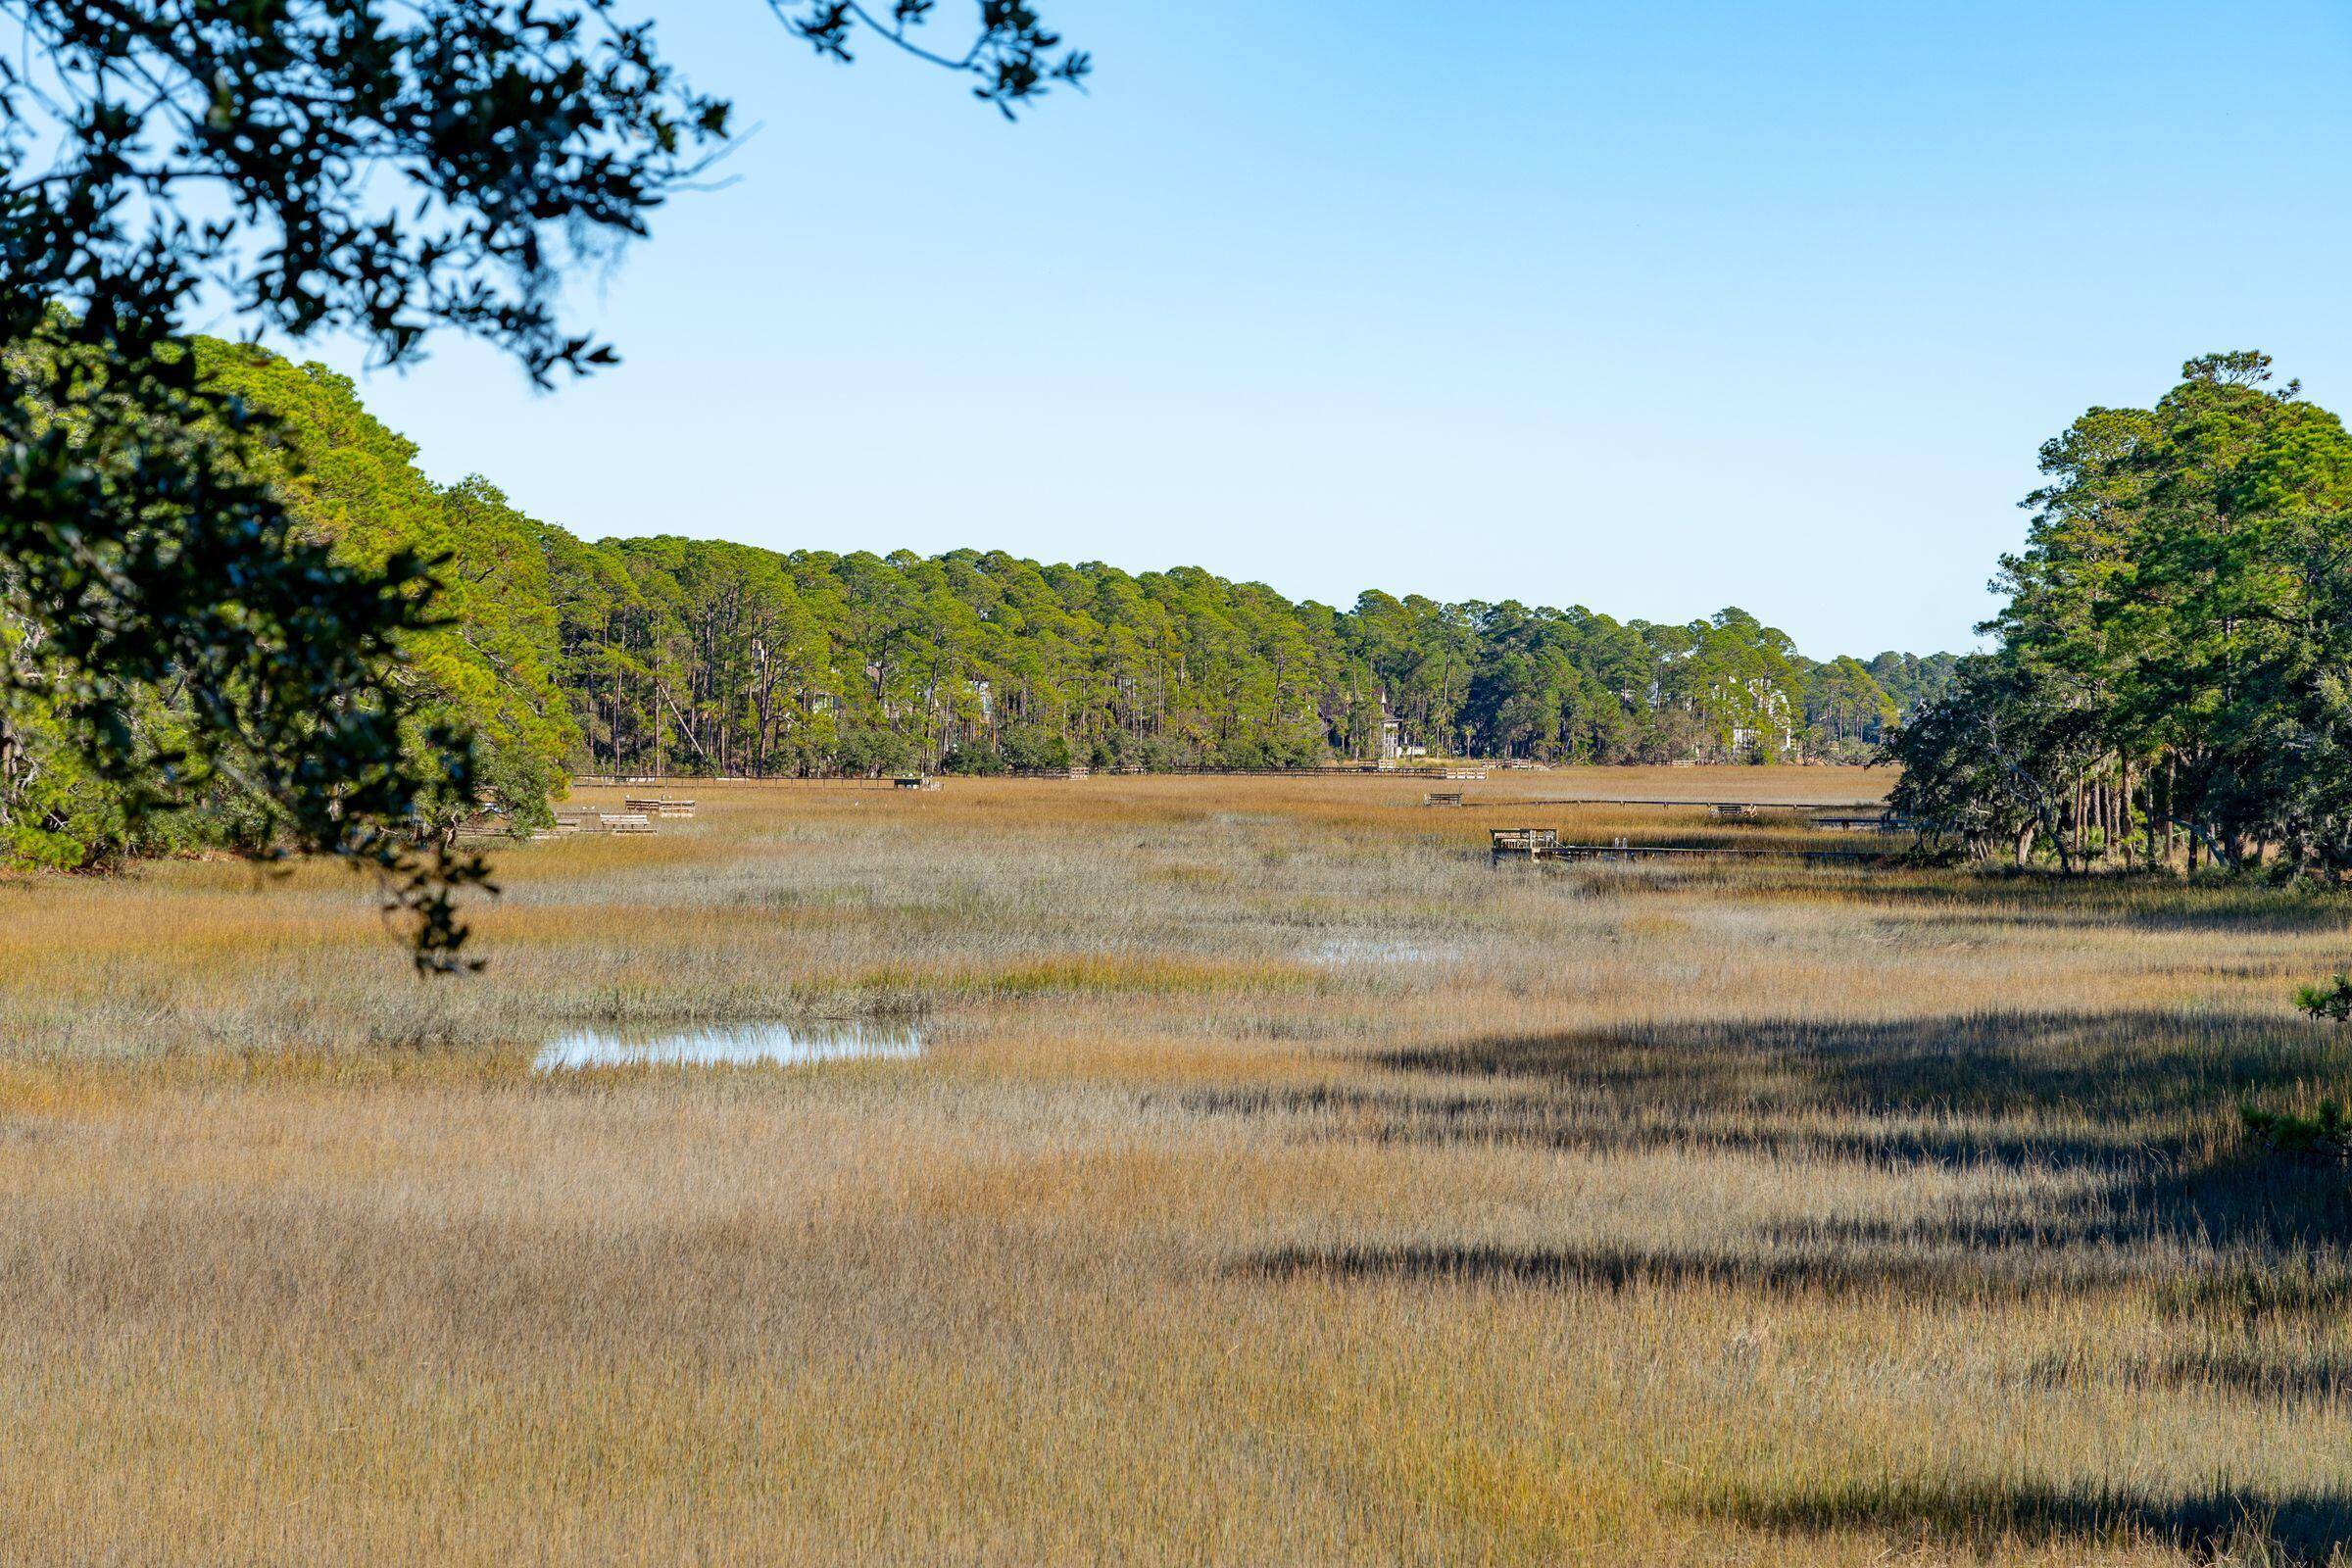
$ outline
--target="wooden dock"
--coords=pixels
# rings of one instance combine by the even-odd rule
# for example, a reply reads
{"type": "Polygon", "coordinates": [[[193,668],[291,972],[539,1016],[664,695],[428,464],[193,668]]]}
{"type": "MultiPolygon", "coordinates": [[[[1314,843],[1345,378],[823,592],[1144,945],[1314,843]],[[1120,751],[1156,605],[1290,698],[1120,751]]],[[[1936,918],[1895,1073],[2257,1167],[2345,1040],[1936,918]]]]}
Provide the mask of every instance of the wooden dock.
{"type": "Polygon", "coordinates": [[[1859,850],[1809,850],[1759,848],[1561,844],[1542,858],[1564,860],[1628,861],[1650,859],[1682,860],[1687,859],[1789,860],[1811,863],[1878,862],[1886,857],[1859,850]]]}
{"type": "Polygon", "coordinates": [[[1556,857],[1559,847],[1558,829],[1553,828],[1490,828],[1492,859],[1496,864],[1506,858],[1515,857],[1537,859],[1556,857]]]}
{"type": "Polygon", "coordinates": [[[1706,809],[1723,816],[1739,816],[1768,810],[1812,811],[1853,811],[1886,810],[1884,800],[1814,801],[1732,800],[1697,798],[1547,797],[1499,799],[1491,804],[1516,806],[1637,806],[1706,809]]]}
{"type": "Polygon", "coordinates": [[[1555,828],[1499,828],[1491,830],[1491,864],[1498,865],[1509,859],[1601,862],[1740,860],[1782,860],[1824,864],[1880,862],[1886,856],[1860,850],[1814,850],[1762,847],[1698,847],[1637,845],[1621,841],[1606,845],[1562,842],[1555,828]]]}
{"type": "Polygon", "coordinates": [[[1832,832],[1891,834],[1914,831],[1912,820],[1888,812],[1876,815],[1817,815],[1811,818],[1808,825],[1818,830],[1832,832]]]}

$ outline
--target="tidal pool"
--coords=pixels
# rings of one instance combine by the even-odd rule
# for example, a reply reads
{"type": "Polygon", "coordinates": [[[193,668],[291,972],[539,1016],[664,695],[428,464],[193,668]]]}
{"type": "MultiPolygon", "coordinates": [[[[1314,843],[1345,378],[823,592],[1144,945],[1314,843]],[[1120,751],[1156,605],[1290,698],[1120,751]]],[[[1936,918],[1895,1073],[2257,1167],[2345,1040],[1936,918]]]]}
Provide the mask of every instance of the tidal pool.
{"type": "Polygon", "coordinates": [[[582,1031],[563,1035],[541,1047],[533,1065],[540,1072],[635,1065],[801,1065],[863,1059],[904,1060],[922,1054],[920,1036],[910,1028],[842,1023],[828,1024],[724,1026],[662,1034],[582,1031]]]}

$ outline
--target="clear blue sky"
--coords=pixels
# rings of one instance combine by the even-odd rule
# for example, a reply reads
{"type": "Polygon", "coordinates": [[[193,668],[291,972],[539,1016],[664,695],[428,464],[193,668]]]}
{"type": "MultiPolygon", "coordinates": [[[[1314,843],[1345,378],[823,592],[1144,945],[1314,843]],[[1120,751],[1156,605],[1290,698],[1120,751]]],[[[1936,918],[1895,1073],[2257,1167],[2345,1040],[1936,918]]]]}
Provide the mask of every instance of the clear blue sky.
{"type": "MultiPolygon", "coordinates": [[[[452,344],[407,376],[372,375],[365,394],[443,479],[478,469],[529,511],[589,536],[669,531],[798,549],[988,548],[1148,569],[1187,563],[1344,606],[1364,586],[1686,619],[1737,602],[1821,654],[1965,645],[1996,555],[2021,539],[2035,447],[2086,405],[2147,402],[2193,352],[2259,346],[2329,406],[2352,408],[2352,8],[2337,0],[2260,4],[1517,3],[1046,0],[1042,10],[1099,58],[1092,97],[1058,96],[1007,127],[949,78],[873,47],[849,71],[816,62],[753,0],[658,5],[668,52],[762,128],[732,157],[728,188],[680,200],[580,308],[627,363],[551,397],[482,352],[452,344]]],[[[943,39],[969,6],[942,0],[943,39]]]]}

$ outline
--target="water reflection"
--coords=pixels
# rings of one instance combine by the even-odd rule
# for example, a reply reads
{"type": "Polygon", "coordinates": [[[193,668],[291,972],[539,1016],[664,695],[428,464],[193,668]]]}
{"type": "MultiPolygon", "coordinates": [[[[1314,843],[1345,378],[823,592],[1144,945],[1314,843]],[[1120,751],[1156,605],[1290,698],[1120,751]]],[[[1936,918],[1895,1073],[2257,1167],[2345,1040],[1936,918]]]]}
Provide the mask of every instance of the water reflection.
{"type": "Polygon", "coordinates": [[[922,1054],[921,1037],[911,1029],[853,1023],[725,1026],[662,1034],[581,1031],[559,1037],[540,1048],[533,1068],[542,1072],[603,1067],[653,1065],[796,1065],[865,1059],[908,1060],[922,1054]]]}

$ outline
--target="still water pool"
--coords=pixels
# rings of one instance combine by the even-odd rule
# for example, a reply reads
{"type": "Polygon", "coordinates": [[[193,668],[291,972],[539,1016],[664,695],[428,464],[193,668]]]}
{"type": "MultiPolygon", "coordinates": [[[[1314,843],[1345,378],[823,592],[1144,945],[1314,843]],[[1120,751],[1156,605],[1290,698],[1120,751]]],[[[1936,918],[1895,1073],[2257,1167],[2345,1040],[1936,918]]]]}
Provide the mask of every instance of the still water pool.
{"type": "Polygon", "coordinates": [[[667,1033],[573,1032],[551,1040],[538,1052],[533,1068],[542,1072],[636,1065],[798,1065],[868,1059],[904,1060],[922,1054],[920,1035],[909,1028],[837,1024],[725,1026],[667,1033]]]}

